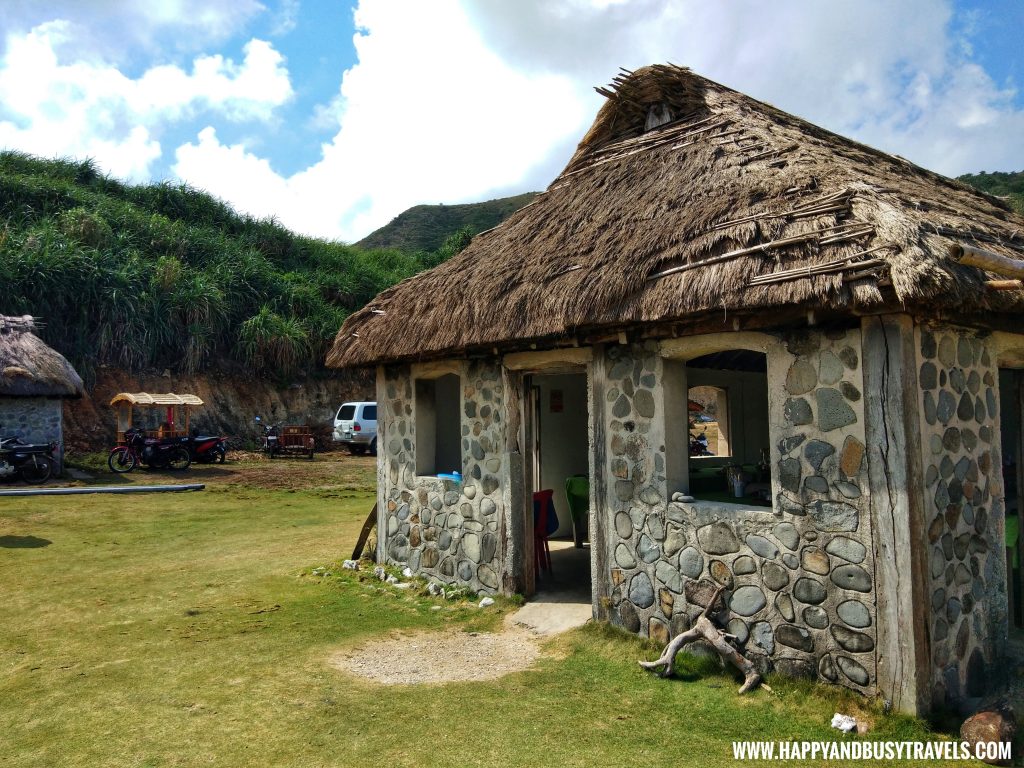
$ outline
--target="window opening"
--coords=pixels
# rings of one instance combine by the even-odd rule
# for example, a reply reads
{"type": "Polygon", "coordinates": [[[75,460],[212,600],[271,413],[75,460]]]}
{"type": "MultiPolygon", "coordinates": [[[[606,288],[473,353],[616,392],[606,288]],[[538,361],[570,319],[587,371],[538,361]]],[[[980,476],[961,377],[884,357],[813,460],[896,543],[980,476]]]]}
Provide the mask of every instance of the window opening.
{"type": "Polygon", "coordinates": [[[673,401],[666,409],[667,450],[676,455],[668,457],[669,480],[674,489],[686,490],[696,499],[771,506],[771,475],[767,371],[767,359],[764,353],[745,350],[726,350],[674,364],[665,396],[673,401]]]}
{"type": "Polygon", "coordinates": [[[445,473],[462,472],[461,441],[461,382],[456,374],[446,374],[434,379],[415,379],[416,471],[418,475],[430,476],[445,473]]]}

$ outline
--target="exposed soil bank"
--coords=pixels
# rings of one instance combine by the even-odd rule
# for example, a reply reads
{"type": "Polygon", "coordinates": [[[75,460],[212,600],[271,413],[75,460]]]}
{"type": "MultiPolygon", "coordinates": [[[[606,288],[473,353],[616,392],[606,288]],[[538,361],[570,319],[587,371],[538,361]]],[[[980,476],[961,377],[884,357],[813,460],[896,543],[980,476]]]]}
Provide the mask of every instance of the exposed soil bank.
{"type": "MultiPolygon", "coordinates": [[[[254,415],[260,415],[265,421],[307,424],[320,428],[325,434],[339,405],[346,400],[375,400],[373,376],[370,372],[342,372],[326,377],[311,377],[289,384],[248,378],[244,375],[210,374],[196,376],[164,375],[158,372],[131,374],[112,368],[99,370],[95,384],[82,399],[64,402],[65,445],[72,450],[83,451],[109,448],[115,438],[116,414],[108,403],[116,393],[128,391],[192,393],[200,397],[206,406],[193,409],[191,425],[203,431],[245,438],[255,438],[254,415]]],[[[148,425],[143,419],[162,420],[162,413],[144,414],[145,409],[136,409],[137,424],[148,425]]]]}

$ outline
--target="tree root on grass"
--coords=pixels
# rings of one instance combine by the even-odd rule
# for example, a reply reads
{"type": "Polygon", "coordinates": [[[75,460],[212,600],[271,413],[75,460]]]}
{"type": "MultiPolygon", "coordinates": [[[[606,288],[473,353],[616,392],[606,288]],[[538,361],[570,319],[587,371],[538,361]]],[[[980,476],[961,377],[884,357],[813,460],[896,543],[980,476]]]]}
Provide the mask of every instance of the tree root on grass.
{"type": "Polygon", "coordinates": [[[735,649],[728,641],[735,640],[735,636],[723,632],[713,624],[709,617],[726,587],[719,587],[705,609],[690,629],[672,639],[656,661],[639,661],[640,666],[653,671],[662,666],[659,674],[663,677],[670,677],[674,671],[674,663],[677,655],[683,646],[700,639],[707,640],[722,659],[731,663],[744,675],[744,683],[739,689],[740,694],[747,693],[762,684],[762,679],[752,663],[735,649]]]}

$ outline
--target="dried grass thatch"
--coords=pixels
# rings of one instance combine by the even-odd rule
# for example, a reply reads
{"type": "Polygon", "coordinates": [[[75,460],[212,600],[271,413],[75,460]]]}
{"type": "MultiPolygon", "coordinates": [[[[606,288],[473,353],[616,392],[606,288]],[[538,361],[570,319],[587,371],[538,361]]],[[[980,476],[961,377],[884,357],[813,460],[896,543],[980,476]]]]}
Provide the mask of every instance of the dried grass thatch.
{"type": "Polygon", "coordinates": [[[0,397],[81,397],[84,393],[84,386],[81,378],[65,358],[34,335],[35,324],[32,316],[12,317],[0,315],[0,397]]]}
{"type": "Polygon", "coordinates": [[[1024,259],[1024,221],[996,199],[898,158],[849,140],[678,67],[658,65],[622,75],[604,93],[608,98],[566,169],[537,200],[473,242],[452,260],[388,289],[343,324],[326,362],[335,367],[420,359],[530,344],[586,343],[595,332],[724,316],[781,317],[780,308],[812,309],[825,314],[890,309],[969,316],[1024,310],[1022,292],[995,292],[985,289],[986,272],[955,263],[948,255],[949,245],[967,240],[1010,258],[1024,259]]]}

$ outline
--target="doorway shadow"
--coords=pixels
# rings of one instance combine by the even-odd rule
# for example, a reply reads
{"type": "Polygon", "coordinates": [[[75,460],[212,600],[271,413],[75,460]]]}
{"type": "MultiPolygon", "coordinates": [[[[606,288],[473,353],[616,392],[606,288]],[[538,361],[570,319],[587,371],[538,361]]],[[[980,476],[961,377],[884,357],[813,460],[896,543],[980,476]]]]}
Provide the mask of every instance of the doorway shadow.
{"type": "Polygon", "coordinates": [[[551,555],[552,568],[550,572],[543,571],[537,575],[537,596],[534,600],[544,597],[545,602],[590,603],[592,598],[591,577],[591,550],[588,542],[583,548],[576,548],[571,540],[549,540],[551,555]]]}

